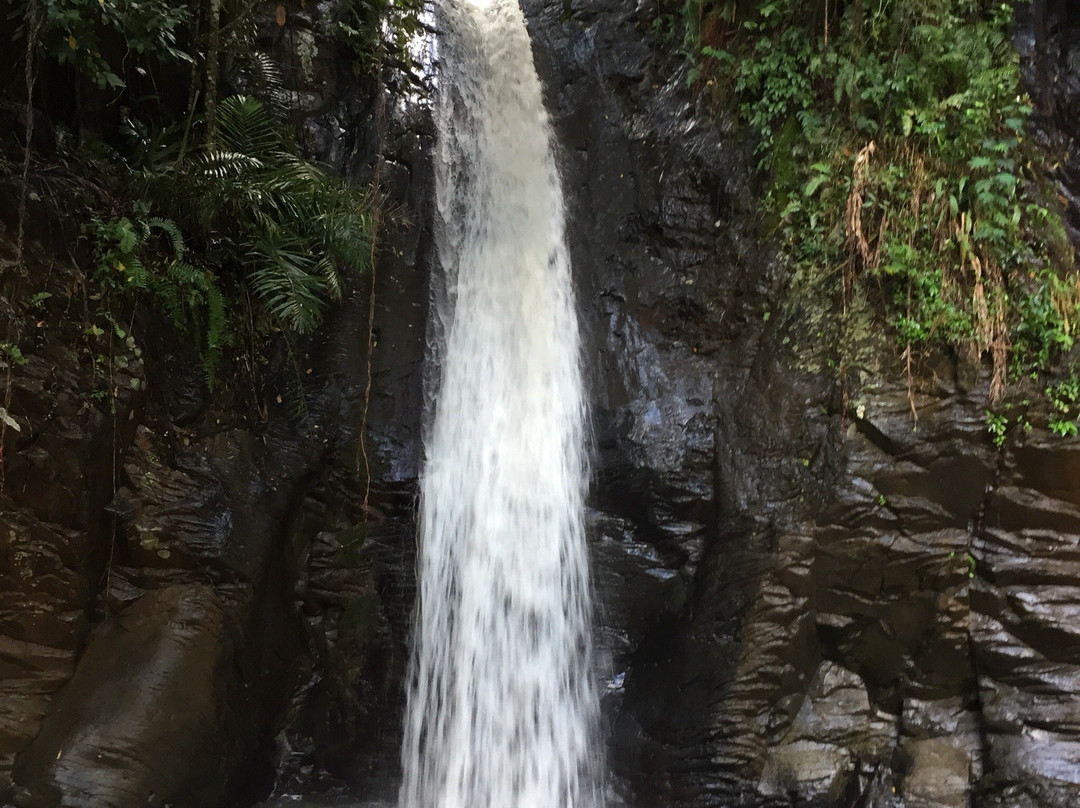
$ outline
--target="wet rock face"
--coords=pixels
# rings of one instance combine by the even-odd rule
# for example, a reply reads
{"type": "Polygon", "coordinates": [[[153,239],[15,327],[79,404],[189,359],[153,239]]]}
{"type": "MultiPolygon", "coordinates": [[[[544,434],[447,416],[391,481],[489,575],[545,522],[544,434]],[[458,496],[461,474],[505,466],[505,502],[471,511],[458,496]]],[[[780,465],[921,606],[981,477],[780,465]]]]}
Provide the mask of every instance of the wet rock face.
{"type": "Polygon", "coordinates": [[[654,11],[649,4],[575,3],[566,22],[559,3],[526,2],[538,68],[547,88],[548,109],[555,129],[568,205],[568,234],[577,280],[595,432],[594,523],[598,588],[612,679],[612,703],[618,701],[629,654],[638,646],[655,647],[651,633],[665,634],[683,609],[709,535],[716,534],[721,493],[716,489],[716,367],[723,365],[732,376],[747,375],[769,288],[776,280],[758,258],[749,211],[751,197],[741,168],[729,177],[726,164],[738,165],[741,152],[724,147],[716,131],[703,123],[682,87],[680,58],[663,56],[650,32],[654,11]]]}
{"type": "MultiPolygon", "coordinates": [[[[868,337],[862,366],[842,384],[823,367],[807,302],[787,299],[782,267],[757,237],[750,159],[738,140],[696,109],[670,45],[654,40],[655,4],[576,0],[570,4],[524,1],[561,151],[570,209],[570,235],[592,374],[597,450],[593,524],[597,585],[611,672],[606,699],[612,768],[629,804],[644,806],[1059,806],[1073,805],[1080,789],[1075,708],[1080,701],[1079,642],[1072,625],[1080,601],[1077,514],[1080,446],[1045,433],[1046,413],[1029,411],[1030,433],[1014,426],[1000,450],[986,434],[986,388],[977,371],[945,357],[927,357],[910,392],[887,336],[868,337]]],[[[1075,20],[1068,4],[1040,3],[1051,80],[1036,98],[1043,142],[1068,144],[1074,136],[1075,20]]],[[[1078,187],[1065,161],[1057,176],[1066,199],[1078,187]]],[[[1034,53],[1035,35],[1021,18],[1021,53],[1034,53]]]]}
{"type": "MultiPolygon", "coordinates": [[[[429,127],[423,108],[392,83],[382,132],[371,115],[384,88],[356,79],[333,34],[332,9],[311,3],[265,40],[266,49],[314,46],[311,75],[296,78],[319,88],[305,96],[301,124],[321,156],[358,182],[370,182],[381,149],[383,190],[395,215],[384,220],[375,274],[354,279],[318,334],[293,348],[299,369],[272,358],[260,390],[234,385],[209,396],[196,359],[153,312],[136,310],[130,336],[84,334],[79,282],[60,234],[79,231],[47,204],[29,237],[31,278],[49,278],[51,298],[38,309],[0,307],[0,327],[20,319],[26,362],[15,369],[8,408],[19,424],[3,434],[4,484],[0,489],[0,804],[28,806],[245,806],[296,785],[339,793],[347,781],[369,794],[392,794],[411,602],[414,482],[419,460],[422,361],[430,227],[427,223],[429,127]],[[356,442],[365,411],[369,348],[372,380],[364,444],[356,442]],[[369,342],[368,316],[373,285],[375,322],[369,342]]],[[[7,284],[14,195],[0,187],[0,276],[7,284]]]]}
{"type": "Polygon", "coordinates": [[[999,484],[989,498],[985,524],[974,546],[976,581],[971,594],[973,635],[983,721],[985,726],[987,781],[982,788],[985,805],[1067,805],[1080,790],[1080,775],[1076,764],[1080,738],[1076,719],[1080,712],[1080,638],[1077,633],[1080,521],[1077,509],[1080,479],[1074,472],[1080,451],[1051,437],[1041,436],[1011,448],[1004,458],[999,484]]]}
{"type": "Polygon", "coordinates": [[[212,803],[220,798],[230,774],[227,763],[237,757],[223,748],[231,737],[235,742],[243,736],[219,707],[225,702],[221,690],[229,686],[228,659],[217,643],[224,628],[224,605],[211,587],[203,585],[174,586],[147,593],[93,639],[80,658],[75,675],[58,696],[34,740],[18,760],[14,778],[26,789],[19,805],[63,805],[161,803],[160,794],[189,804],[212,803]],[[154,740],[147,739],[146,725],[153,725],[154,740]]]}
{"type": "Polygon", "coordinates": [[[1080,31],[1080,19],[1074,4],[1060,0],[1036,0],[1032,3],[1017,5],[1017,26],[1015,42],[1021,56],[1024,80],[1033,104],[1034,133],[1040,144],[1053,159],[1047,161],[1046,172],[1055,180],[1065,201],[1065,224],[1074,245],[1080,243],[1080,196],[1076,193],[1080,186],[1080,150],[1075,141],[1077,115],[1080,111],[1080,55],[1076,48],[1077,35],[1080,31]]]}
{"type": "MultiPolygon", "coordinates": [[[[985,388],[976,369],[928,356],[910,392],[887,336],[869,339],[845,385],[824,372],[807,303],[788,299],[784,269],[759,236],[747,145],[711,121],[685,86],[680,57],[655,34],[655,2],[572,1],[524,0],[562,157],[595,430],[593,493],[589,510],[611,787],[629,807],[1072,808],[1080,791],[1080,445],[1048,435],[1037,404],[998,449],[986,434],[985,388]]],[[[199,390],[198,373],[149,327],[118,371],[114,412],[93,371],[96,350],[79,350],[81,322],[38,336],[15,377],[10,407],[23,429],[7,432],[0,528],[0,799],[27,805],[247,805],[272,791],[393,799],[413,581],[415,481],[419,466],[427,273],[431,263],[430,126],[424,108],[392,93],[383,137],[371,122],[372,87],[358,87],[322,32],[328,9],[310,3],[268,34],[267,48],[307,54],[301,121],[311,146],[348,176],[368,180],[382,141],[386,192],[410,214],[411,226],[390,231],[377,269],[368,442],[356,444],[366,382],[368,277],[360,281],[309,345],[301,346],[308,417],[274,401],[290,380],[272,379],[261,419],[199,390]]],[[[1022,18],[1021,53],[1046,53],[1049,83],[1029,70],[1045,143],[1067,145],[1075,135],[1076,42],[1069,4],[1045,1],[1041,28],[1022,18]]],[[[1078,187],[1067,158],[1056,176],[1067,199],[1078,187]]]]}
{"type": "MultiPolygon", "coordinates": [[[[56,311],[15,311],[8,315],[23,318],[25,362],[13,372],[9,407],[18,429],[9,425],[5,438],[1,554],[3,569],[1,692],[4,706],[0,776],[0,802],[29,806],[205,805],[270,786],[270,735],[282,709],[299,632],[288,605],[292,582],[280,548],[305,479],[326,449],[317,428],[309,437],[287,432],[273,418],[260,428],[214,407],[195,425],[180,427],[161,403],[182,373],[163,372],[159,357],[145,357],[135,336],[117,332],[115,341],[70,311],[66,294],[78,280],[59,258],[45,255],[53,270],[56,311]]],[[[333,366],[318,365],[320,386],[312,385],[313,427],[328,423],[326,376],[333,366]]],[[[35,249],[27,266],[47,278],[49,269],[35,249]]]]}
{"type": "MultiPolygon", "coordinates": [[[[144,405],[144,394],[132,380],[142,378],[143,364],[139,354],[124,343],[115,350],[116,384],[108,390],[94,358],[106,350],[105,342],[92,335],[82,336],[83,323],[67,317],[54,300],[41,306],[27,312],[5,305],[0,310],[4,333],[23,333],[23,360],[12,373],[6,404],[11,421],[4,430],[3,483],[0,487],[0,800],[7,796],[14,759],[37,733],[53,698],[71,676],[90,627],[97,586],[108,564],[108,522],[104,513],[122,449],[128,444],[144,405]],[[109,392],[112,405],[99,406],[109,392]]],[[[29,273],[52,274],[59,286],[73,281],[69,269],[55,263],[50,250],[31,243],[25,259],[29,273]]],[[[0,245],[6,292],[14,276],[11,243],[5,237],[0,245]]]]}

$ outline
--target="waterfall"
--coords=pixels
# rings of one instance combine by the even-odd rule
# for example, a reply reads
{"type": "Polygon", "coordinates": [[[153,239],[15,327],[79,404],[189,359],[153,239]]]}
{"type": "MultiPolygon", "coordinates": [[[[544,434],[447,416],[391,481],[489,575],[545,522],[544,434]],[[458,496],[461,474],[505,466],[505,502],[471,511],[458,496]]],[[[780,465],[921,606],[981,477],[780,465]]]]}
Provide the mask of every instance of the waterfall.
{"type": "Polygon", "coordinates": [[[425,466],[421,477],[419,585],[406,719],[400,808],[599,808],[601,801],[596,729],[598,706],[592,676],[588,563],[583,524],[585,411],[571,273],[564,237],[564,207],[541,90],[518,0],[440,0],[436,183],[441,226],[439,252],[447,288],[434,314],[438,376],[425,437],[425,466]]]}

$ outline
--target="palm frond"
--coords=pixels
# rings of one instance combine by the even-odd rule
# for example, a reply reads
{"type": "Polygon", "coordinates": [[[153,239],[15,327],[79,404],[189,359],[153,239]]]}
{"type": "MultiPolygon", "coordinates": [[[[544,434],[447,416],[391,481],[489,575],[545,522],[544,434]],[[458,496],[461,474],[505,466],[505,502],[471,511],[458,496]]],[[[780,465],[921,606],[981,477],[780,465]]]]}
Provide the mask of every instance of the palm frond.
{"type": "Polygon", "coordinates": [[[370,256],[370,244],[371,224],[369,212],[351,207],[339,207],[322,213],[315,223],[315,231],[320,235],[323,246],[328,254],[354,272],[361,272],[367,269],[370,256]]]}
{"type": "Polygon", "coordinates": [[[154,127],[131,115],[124,115],[122,119],[122,133],[128,138],[132,145],[131,165],[147,169],[160,171],[164,166],[174,164],[181,150],[181,125],[175,124],[165,127],[154,127]]]}
{"type": "Polygon", "coordinates": [[[342,293],[342,280],[337,264],[329,254],[324,254],[316,264],[313,274],[317,274],[324,282],[327,296],[333,300],[340,300],[342,293]]]}
{"type": "Polygon", "coordinates": [[[194,157],[194,170],[207,179],[216,180],[236,180],[248,174],[261,170],[264,166],[263,162],[257,157],[242,151],[215,149],[194,157]]]}
{"type": "Polygon", "coordinates": [[[317,262],[304,239],[273,225],[260,233],[251,246],[249,257],[252,265],[251,280],[253,289],[266,306],[270,315],[288,330],[300,333],[311,331],[320,322],[327,282],[315,272],[317,262]]]}
{"type": "Polygon", "coordinates": [[[276,124],[261,101],[253,97],[236,95],[225,98],[218,105],[216,112],[218,127],[217,136],[224,150],[243,154],[251,157],[266,156],[280,152],[283,145],[283,139],[276,124]]]}
{"type": "Polygon", "coordinates": [[[156,261],[129,263],[125,254],[128,284],[150,291],[160,311],[168,315],[178,329],[193,337],[202,356],[207,382],[212,387],[224,347],[232,336],[228,300],[217,279],[243,267],[247,284],[267,320],[288,333],[302,333],[317,328],[328,300],[340,299],[347,275],[366,270],[371,246],[373,196],[317,164],[303,159],[283,131],[275,114],[276,92],[284,93],[280,70],[263,54],[249,55],[250,91],[264,95],[266,103],[251,96],[226,97],[217,104],[217,146],[169,163],[149,163],[132,178],[156,215],[140,221],[137,235],[118,227],[116,238],[136,239],[134,247],[117,241],[117,249],[134,253],[147,247],[157,235],[156,261]]]}
{"type": "Polygon", "coordinates": [[[250,83],[252,92],[263,101],[268,114],[277,122],[284,122],[289,111],[288,96],[282,71],[269,54],[262,51],[254,51],[246,63],[246,73],[250,83]]]}

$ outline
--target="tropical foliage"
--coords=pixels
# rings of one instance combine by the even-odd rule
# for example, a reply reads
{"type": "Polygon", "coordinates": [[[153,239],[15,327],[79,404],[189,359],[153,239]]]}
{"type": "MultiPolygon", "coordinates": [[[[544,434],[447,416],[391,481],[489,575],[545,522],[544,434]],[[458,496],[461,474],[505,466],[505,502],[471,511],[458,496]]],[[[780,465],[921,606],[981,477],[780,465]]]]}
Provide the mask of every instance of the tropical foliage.
{"type": "Polygon", "coordinates": [[[215,144],[176,165],[152,166],[134,174],[138,192],[190,233],[205,255],[220,267],[234,260],[241,265],[275,326],[296,332],[308,332],[320,322],[324,299],[341,297],[342,271],[360,271],[365,267],[369,252],[370,194],[297,155],[296,149],[260,100],[234,95],[224,100],[217,109],[218,132],[215,144]]]}
{"type": "MultiPolygon", "coordinates": [[[[84,231],[94,257],[94,274],[105,306],[136,300],[153,305],[190,338],[202,360],[211,386],[217,377],[224,346],[237,343],[237,328],[245,331],[244,345],[253,345],[270,334],[295,335],[312,331],[323,318],[327,302],[339,298],[348,276],[365,270],[371,249],[374,195],[305,158],[293,134],[296,123],[282,71],[257,39],[261,24],[275,30],[288,26],[287,7],[215,0],[8,0],[10,53],[18,60],[0,81],[0,93],[66,121],[75,134],[59,129],[63,162],[81,173],[107,178],[96,200],[89,200],[84,231]],[[157,83],[184,90],[169,97],[157,83]],[[36,82],[46,72],[49,86],[36,82]]],[[[322,47],[342,46],[358,72],[374,71],[387,60],[407,59],[407,42],[418,26],[419,0],[341,0],[322,9],[322,47]]]]}
{"type": "Polygon", "coordinates": [[[693,63],[691,81],[724,108],[735,108],[738,119],[757,139],[759,161],[771,179],[763,198],[806,286],[834,294],[844,319],[858,296],[874,302],[888,320],[907,357],[930,345],[949,345],[962,354],[987,357],[993,368],[992,399],[1001,396],[1010,374],[1038,373],[1073,345],[1080,286],[1054,196],[1034,166],[1024,132],[1031,107],[1020,85],[1018,58],[1011,44],[1012,6],[986,0],[929,0],[917,3],[835,0],[808,4],[789,0],[686,0],[679,9],[686,24],[684,46],[693,63]]]}

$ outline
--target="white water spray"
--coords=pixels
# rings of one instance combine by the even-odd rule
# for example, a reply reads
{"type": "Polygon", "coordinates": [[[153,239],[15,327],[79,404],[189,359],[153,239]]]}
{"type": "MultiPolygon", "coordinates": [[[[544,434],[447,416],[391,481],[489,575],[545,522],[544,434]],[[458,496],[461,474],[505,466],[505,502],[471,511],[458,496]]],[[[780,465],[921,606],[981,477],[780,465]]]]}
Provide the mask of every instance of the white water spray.
{"type": "Polygon", "coordinates": [[[518,0],[440,0],[439,145],[436,170],[437,197],[442,226],[440,256],[446,278],[445,301],[436,308],[439,378],[421,483],[419,594],[404,741],[400,808],[600,808],[600,781],[596,738],[597,696],[592,684],[588,563],[583,524],[585,412],[571,274],[564,238],[564,206],[531,46],[518,0]]]}

